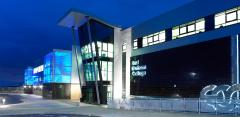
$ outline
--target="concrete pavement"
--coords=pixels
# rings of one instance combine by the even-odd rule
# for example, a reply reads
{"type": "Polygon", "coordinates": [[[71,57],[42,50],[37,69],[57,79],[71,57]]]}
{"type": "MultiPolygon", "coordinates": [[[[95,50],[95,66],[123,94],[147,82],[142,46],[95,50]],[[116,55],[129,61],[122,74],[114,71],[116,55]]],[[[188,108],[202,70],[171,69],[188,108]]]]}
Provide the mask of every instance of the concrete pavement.
{"type": "Polygon", "coordinates": [[[0,116],[9,115],[14,115],[35,114],[72,114],[91,115],[95,115],[105,117],[213,117],[217,116],[222,117],[233,117],[236,115],[225,115],[203,114],[193,113],[173,112],[162,112],[142,111],[134,111],[122,110],[105,108],[100,106],[92,105],[81,103],[80,104],[80,105],[76,102],[71,101],[67,100],[46,100],[41,98],[41,97],[33,95],[21,95],[23,98],[23,103],[18,104],[10,105],[7,107],[0,107],[0,116]]]}

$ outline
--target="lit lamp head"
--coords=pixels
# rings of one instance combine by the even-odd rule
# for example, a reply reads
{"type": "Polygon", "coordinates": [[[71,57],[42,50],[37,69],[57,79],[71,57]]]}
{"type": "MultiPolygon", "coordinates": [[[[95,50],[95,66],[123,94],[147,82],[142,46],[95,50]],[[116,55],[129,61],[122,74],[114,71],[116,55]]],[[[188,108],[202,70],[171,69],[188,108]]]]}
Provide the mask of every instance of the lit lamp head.
{"type": "Polygon", "coordinates": [[[197,75],[197,73],[195,72],[190,72],[189,75],[191,78],[195,79],[197,75]]]}

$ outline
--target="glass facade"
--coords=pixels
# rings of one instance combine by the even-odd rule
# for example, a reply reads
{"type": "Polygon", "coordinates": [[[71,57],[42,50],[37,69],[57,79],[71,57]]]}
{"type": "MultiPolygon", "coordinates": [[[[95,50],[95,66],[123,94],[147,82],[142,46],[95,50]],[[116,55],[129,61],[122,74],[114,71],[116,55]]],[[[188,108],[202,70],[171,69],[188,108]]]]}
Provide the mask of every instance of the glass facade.
{"type": "Polygon", "coordinates": [[[45,56],[44,71],[44,83],[70,83],[71,81],[71,72],[72,60],[72,56],[71,51],[54,51],[45,56]]]}
{"type": "MultiPolygon", "coordinates": [[[[102,80],[105,81],[112,81],[112,69],[113,65],[111,61],[101,61],[101,66],[102,80]]],[[[88,63],[84,64],[84,70],[85,68],[84,72],[86,81],[95,81],[94,77],[92,76],[94,75],[93,72],[94,74],[93,67],[93,62],[88,63]]],[[[99,71],[98,72],[97,62],[94,63],[96,72],[98,73],[99,71]]],[[[97,77],[98,81],[100,80],[99,78],[99,74],[97,77]]]]}
{"type": "Polygon", "coordinates": [[[206,31],[205,30],[205,22],[204,18],[194,21],[193,21],[189,23],[188,23],[178,26],[174,27],[172,31],[172,39],[175,39],[191,35],[196,34],[202,32],[206,31]]]}
{"type": "Polygon", "coordinates": [[[25,68],[24,81],[24,85],[38,86],[42,85],[43,81],[43,78],[42,71],[38,72],[37,73],[35,69],[35,73],[34,71],[35,67],[34,69],[30,67],[29,66],[26,70],[25,68]]]}
{"type": "Polygon", "coordinates": [[[90,103],[96,103],[97,101],[96,89],[95,82],[97,78],[100,94],[101,92],[101,102],[106,104],[107,100],[112,98],[112,86],[113,68],[113,49],[114,51],[113,44],[114,32],[113,28],[100,22],[94,20],[90,20],[89,25],[86,23],[84,24],[80,27],[78,29],[79,40],[81,48],[81,52],[83,63],[83,67],[84,77],[87,85],[82,87],[83,96],[82,101],[84,101],[90,103]],[[89,39],[89,34],[91,34],[91,39],[89,39]],[[90,32],[87,27],[90,26],[90,32]],[[95,78],[95,72],[97,76],[95,78]],[[99,79],[102,78],[102,80],[99,79]]]}
{"type": "Polygon", "coordinates": [[[34,83],[33,70],[33,68],[29,67],[26,69],[25,70],[24,77],[24,81],[25,83],[23,84],[28,85],[33,85],[34,83]]]}
{"type": "MultiPolygon", "coordinates": [[[[104,57],[113,58],[113,44],[111,43],[99,42],[98,40],[97,44],[98,48],[99,57],[104,57]]],[[[91,49],[91,48],[90,44],[88,44],[86,45],[81,48],[82,56],[83,60],[89,59],[92,58],[91,49]]],[[[93,43],[92,42],[93,56],[96,57],[96,55],[95,44],[93,43]]]]}
{"type": "Polygon", "coordinates": [[[240,7],[236,7],[238,8],[235,8],[219,13],[215,15],[215,28],[218,28],[230,25],[235,24],[240,22],[240,7]]]}

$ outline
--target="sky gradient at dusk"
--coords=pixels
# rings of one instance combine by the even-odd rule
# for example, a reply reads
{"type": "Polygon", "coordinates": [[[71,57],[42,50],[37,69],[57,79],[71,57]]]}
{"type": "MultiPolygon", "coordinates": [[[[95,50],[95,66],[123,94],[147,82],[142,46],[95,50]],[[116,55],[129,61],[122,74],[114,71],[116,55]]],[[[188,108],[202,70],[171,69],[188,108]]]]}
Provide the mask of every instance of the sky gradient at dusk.
{"type": "Polygon", "coordinates": [[[149,1],[141,0],[1,0],[0,9],[0,41],[1,39],[0,47],[0,51],[1,55],[0,60],[0,86],[7,85],[12,85],[23,82],[24,69],[28,66],[32,65],[36,61],[48,53],[53,49],[71,49],[72,39],[71,33],[69,29],[57,26],[59,20],[66,12],[72,8],[81,10],[89,12],[105,19],[115,24],[123,27],[127,27],[136,25],[146,20],[165,12],[178,7],[189,2],[194,0],[147,0],[149,1]]]}

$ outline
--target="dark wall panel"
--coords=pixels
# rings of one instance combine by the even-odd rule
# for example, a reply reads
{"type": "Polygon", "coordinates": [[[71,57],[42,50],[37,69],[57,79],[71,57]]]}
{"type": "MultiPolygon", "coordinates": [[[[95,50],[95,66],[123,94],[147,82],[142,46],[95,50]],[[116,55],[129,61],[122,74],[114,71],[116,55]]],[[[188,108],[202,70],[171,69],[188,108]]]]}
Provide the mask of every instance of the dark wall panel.
{"type": "MultiPolygon", "coordinates": [[[[142,67],[146,66],[146,69],[139,70],[135,70],[135,72],[140,70],[140,74],[146,72],[146,75],[131,75],[131,95],[151,96],[170,97],[199,97],[199,93],[204,86],[211,84],[231,84],[231,60],[230,37],[225,38],[219,39],[212,41],[204,42],[197,44],[185,46],[163,51],[153,53],[139,56],[132,57],[131,61],[140,62],[134,67],[138,66],[142,67]]],[[[132,68],[135,65],[131,65],[132,68]]],[[[133,70],[130,72],[133,73],[133,70]]]]}

